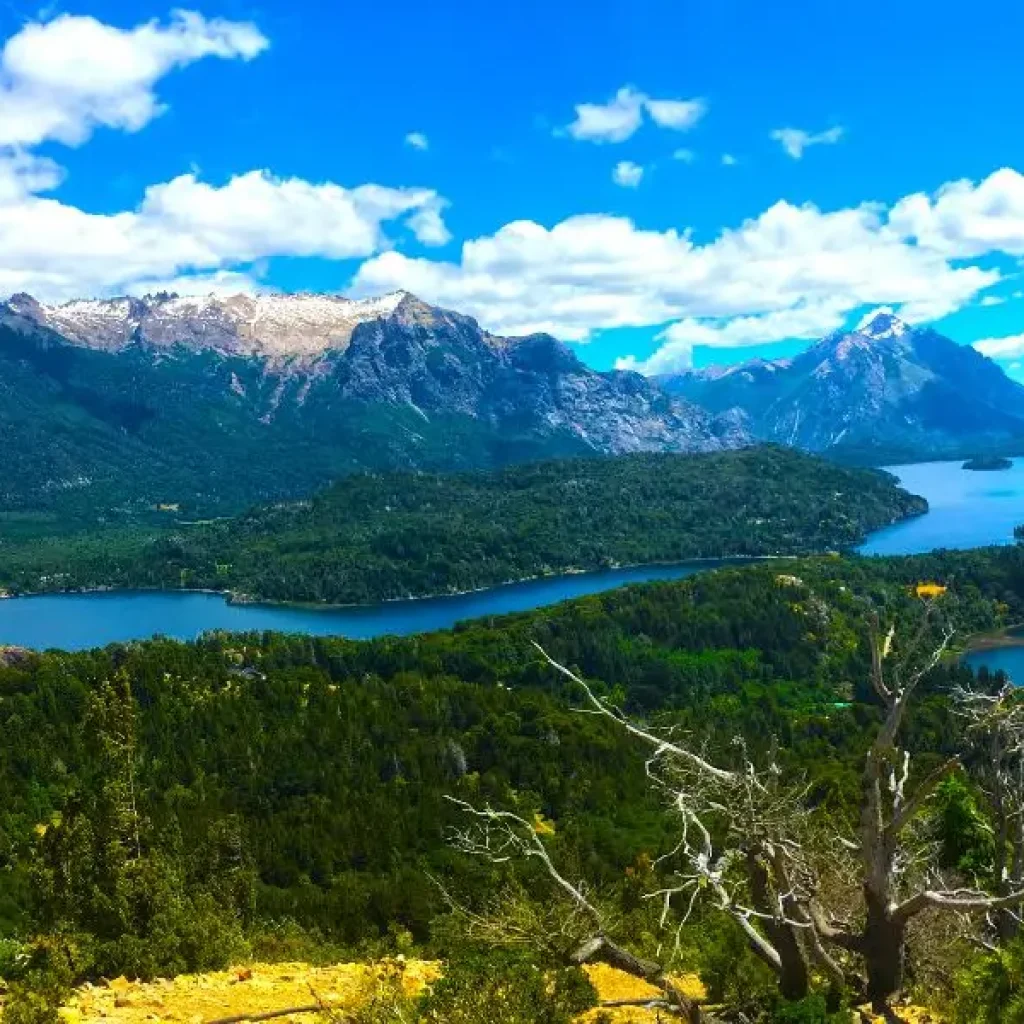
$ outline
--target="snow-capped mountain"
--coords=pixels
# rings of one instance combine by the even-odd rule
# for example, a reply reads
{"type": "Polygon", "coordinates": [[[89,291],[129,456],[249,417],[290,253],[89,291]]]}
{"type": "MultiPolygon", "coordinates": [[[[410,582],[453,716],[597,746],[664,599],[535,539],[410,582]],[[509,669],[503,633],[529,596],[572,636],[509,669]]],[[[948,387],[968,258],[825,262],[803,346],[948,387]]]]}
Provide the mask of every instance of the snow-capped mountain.
{"type": "Polygon", "coordinates": [[[958,456],[988,449],[1024,450],[1024,387],[1011,380],[992,360],[929,329],[910,326],[886,309],[865,317],[852,331],[834,333],[794,358],[772,362],[757,360],[724,369],[694,371],[661,378],[663,387],[719,415],[731,410],[755,436],[815,451],[833,450],[869,458],[889,459],[958,456]]]}
{"type": "Polygon", "coordinates": [[[0,499],[23,502],[82,490],[85,497],[103,487],[113,498],[233,506],[310,490],[343,473],[359,469],[472,467],[561,454],[716,450],[750,442],[734,416],[714,417],[635,373],[593,371],[566,346],[546,335],[502,339],[485,332],[469,317],[428,305],[404,292],[380,298],[356,301],[332,296],[298,295],[191,299],[165,295],[45,306],[22,294],[0,305],[0,467],[0,499]]]}
{"type": "Polygon", "coordinates": [[[92,348],[117,352],[135,343],[165,348],[179,346],[196,350],[208,349],[224,354],[282,358],[320,355],[328,350],[343,351],[357,325],[391,315],[407,293],[399,291],[377,298],[354,300],[339,296],[314,293],[185,297],[167,294],[97,300],[75,300],[59,305],[43,305],[27,294],[17,294],[9,300],[8,307],[23,316],[58,333],[71,342],[92,348]]]}

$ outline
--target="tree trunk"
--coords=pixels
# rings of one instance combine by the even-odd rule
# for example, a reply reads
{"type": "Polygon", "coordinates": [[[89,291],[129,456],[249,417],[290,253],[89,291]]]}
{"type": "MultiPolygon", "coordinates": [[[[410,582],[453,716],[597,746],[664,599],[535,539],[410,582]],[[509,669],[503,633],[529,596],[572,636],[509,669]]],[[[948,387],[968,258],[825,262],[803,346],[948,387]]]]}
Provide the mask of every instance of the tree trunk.
{"type": "Polygon", "coordinates": [[[890,998],[900,991],[903,982],[905,929],[905,922],[895,919],[886,900],[880,898],[865,887],[866,920],[862,940],[862,950],[867,978],[867,996],[875,1013],[883,1013],[887,1011],[890,998]]]}
{"type": "MultiPolygon", "coordinates": [[[[805,951],[796,933],[797,929],[786,921],[766,917],[761,925],[769,941],[778,955],[780,963],[771,965],[778,975],[780,991],[785,999],[794,1001],[803,999],[809,992],[809,973],[805,951]]],[[[759,913],[769,915],[773,911],[769,875],[767,869],[759,856],[753,852],[747,852],[747,870],[755,906],[759,913]]],[[[799,913],[790,896],[784,902],[784,909],[795,918],[799,913]]],[[[754,954],[759,954],[760,950],[753,948],[754,954]]]]}

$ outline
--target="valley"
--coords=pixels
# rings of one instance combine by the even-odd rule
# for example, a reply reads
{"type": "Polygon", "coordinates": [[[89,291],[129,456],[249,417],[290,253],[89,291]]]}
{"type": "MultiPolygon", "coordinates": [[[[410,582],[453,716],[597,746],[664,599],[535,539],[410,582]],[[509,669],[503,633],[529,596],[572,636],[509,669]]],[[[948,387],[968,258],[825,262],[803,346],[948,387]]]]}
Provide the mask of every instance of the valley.
{"type": "MultiPolygon", "coordinates": [[[[875,957],[871,928],[894,928],[912,966],[928,944],[869,902],[842,924],[835,913],[857,898],[847,881],[866,869],[852,837],[870,772],[901,758],[882,883],[898,875],[909,917],[930,901],[1001,901],[1021,856],[992,842],[1007,807],[991,796],[990,759],[963,721],[972,700],[997,700],[1007,723],[1018,719],[1011,648],[965,652],[966,639],[1024,621],[1024,545],[1014,542],[1024,496],[1019,459],[997,474],[964,469],[960,450],[985,460],[1017,450],[1016,385],[984,358],[882,313],[767,374],[789,380],[777,394],[742,371],[679,382],[592,371],[551,337],[492,337],[472,320],[400,294],[369,302],[311,296],[186,300],[168,295],[47,307],[19,295],[0,310],[0,425],[9,439],[0,548],[0,725],[10,740],[0,752],[0,961],[15,1014],[118,1013],[167,998],[126,982],[72,991],[81,982],[203,974],[198,994],[231,964],[240,1001],[255,969],[290,985],[313,964],[372,963],[337,975],[396,979],[406,964],[444,962],[440,976],[412,995],[392,983],[341,1000],[353,1019],[375,1007],[389,1020],[488,1021],[496,1000],[539,1007],[559,1022],[608,1019],[620,991],[717,1024],[742,1004],[773,1024],[798,1011],[823,1024],[827,1005],[888,1007],[904,983],[902,961],[875,957]],[[834,916],[801,920],[836,970],[828,987],[812,969],[813,946],[784,940],[792,919],[772,916],[776,893],[794,915],[818,913],[816,892],[834,916]],[[932,897],[924,874],[901,875],[904,854],[951,879],[932,897]],[[862,468],[891,452],[956,459],[862,468]],[[690,825],[705,834],[720,867],[685,841],[690,825]],[[678,786],[685,831],[664,805],[664,786],[678,786]],[[690,901],[652,906],[647,896],[668,887],[690,901]],[[561,884],[558,864],[586,882],[561,884]],[[790,861],[802,881],[786,890],[790,861]]],[[[972,971],[1002,971],[1000,954],[971,952],[943,970],[946,987],[912,977],[931,1005],[953,1010],[980,996],[972,971]]]]}
{"type": "Polygon", "coordinates": [[[1024,136],[1019,132],[1024,5],[698,3],[548,4],[222,2],[186,4],[4,2],[0,8],[0,1024],[1024,1024],[1024,136]]]}

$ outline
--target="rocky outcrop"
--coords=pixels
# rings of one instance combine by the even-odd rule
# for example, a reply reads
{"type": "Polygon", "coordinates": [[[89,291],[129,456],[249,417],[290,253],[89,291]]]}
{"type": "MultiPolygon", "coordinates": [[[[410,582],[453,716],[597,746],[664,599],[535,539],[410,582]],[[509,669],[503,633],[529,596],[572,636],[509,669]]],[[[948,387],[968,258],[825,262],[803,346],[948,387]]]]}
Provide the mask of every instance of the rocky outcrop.
{"type": "Polygon", "coordinates": [[[387,468],[465,468],[562,454],[717,450],[744,445],[751,439],[740,416],[714,416],[634,372],[595,372],[567,346],[546,335],[509,339],[490,335],[469,317],[429,305],[404,292],[377,299],[355,301],[331,296],[273,296],[191,299],[169,296],[76,302],[49,308],[22,294],[0,305],[0,437],[23,462],[0,481],[0,499],[26,487],[64,494],[72,481],[87,481],[81,501],[86,505],[98,486],[129,494],[157,473],[165,484],[145,483],[147,502],[190,501],[181,487],[213,499],[230,488],[240,495],[232,504],[297,493],[351,470],[387,468]]]}
{"type": "Polygon", "coordinates": [[[960,345],[932,330],[911,327],[890,313],[878,311],[852,331],[833,334],[792,359],[770,362],[758,360],[728,368],[697,371],[660,379],[663,388],[720,415],[731,411],[758,438],[812,450],[906,459],[970,454],[994,448],[1024,450],[1024,387],[1008,378],[998,365],[970,347],[960,345]]]}

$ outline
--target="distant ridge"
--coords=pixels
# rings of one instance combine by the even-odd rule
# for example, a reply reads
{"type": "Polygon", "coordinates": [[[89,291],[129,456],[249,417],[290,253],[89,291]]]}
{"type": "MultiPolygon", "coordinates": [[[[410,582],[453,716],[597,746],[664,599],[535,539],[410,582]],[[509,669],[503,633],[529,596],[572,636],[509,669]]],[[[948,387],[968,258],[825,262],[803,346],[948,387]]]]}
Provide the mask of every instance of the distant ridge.
{"type": "Polygon", "coordinates": [[[696,371],[656,378],[668,391],[690,400],[714,414],[731,414],[759,439],[876,462],[973,455],[980,451],[1024,452],[1024,387],[1010,379],[996,363],[969,347],[959,345],[934,330],[910,326],[889,311],[877,311],[862,320],[853,331],[837,331],[793,358],[776,361],[753,360],[736,366],[696,371]]]}

